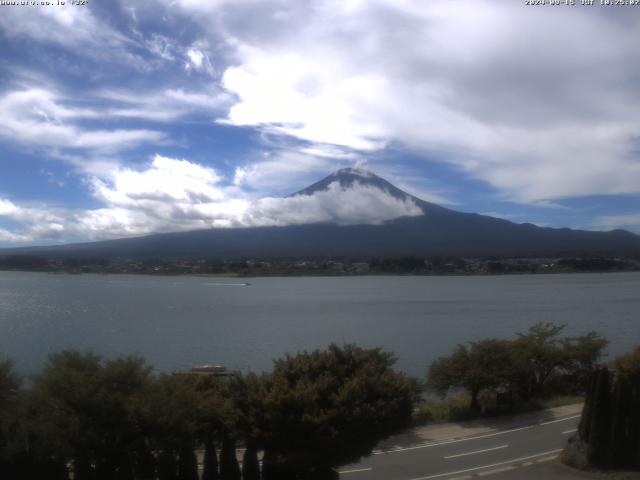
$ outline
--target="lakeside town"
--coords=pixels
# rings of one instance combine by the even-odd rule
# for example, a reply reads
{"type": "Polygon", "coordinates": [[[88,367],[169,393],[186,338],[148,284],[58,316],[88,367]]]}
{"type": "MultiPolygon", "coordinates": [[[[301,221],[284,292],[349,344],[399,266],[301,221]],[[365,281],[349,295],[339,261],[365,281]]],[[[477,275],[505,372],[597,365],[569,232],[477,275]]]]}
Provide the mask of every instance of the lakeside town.
{"type": "Polygon", "coordinates": [[[182,259],[178,260],[158,259],[134,259],[124,258],[102,259],[81,258],[48,259],[27,255],[11,255],[0,258],[0,270],[25,271],[78,274],[83,273],[116,274],[190,275],[253,276],[297,276],[320,275],[324,276],[363,275],[474,275],[570,273],[581,272],[625,272],[640,271],[640,258],[588,256],[516,258],[410,257],[336,258],[248,259],[182,259]]]}

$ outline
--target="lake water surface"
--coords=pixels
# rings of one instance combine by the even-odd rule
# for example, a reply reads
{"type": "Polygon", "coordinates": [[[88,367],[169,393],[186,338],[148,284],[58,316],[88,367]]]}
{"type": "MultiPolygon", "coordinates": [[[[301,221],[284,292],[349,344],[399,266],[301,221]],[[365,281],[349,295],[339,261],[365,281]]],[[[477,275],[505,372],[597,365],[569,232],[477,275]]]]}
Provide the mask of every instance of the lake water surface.
{"type": "Polygon", "coordinates": [[[594,329],[611,341],[609,351],[614,356],[640,344],[640,273],[453,277],[306,277],[233,279],[204,277],[176,277],[113,275],[58,275],[38,273],[0,272],[0,355],[13,358],[19,371],[26,374],[38,372],[49,353],[67,348],[91,350],[107,356],[135,353],[142,355],[159,370],[169,371],[201,363],[223,364],[236,369],[259,371],[270,369],[272,359],[289,352],[326,346],[329,342],[354,342],[367,347],[379,346],[396,353],[400,370],[423,377],[431,360],[452,350],[457,343],[489,337],[509,337],[541,320],[567,324],[566,334],[583,334],[594,329]]]}

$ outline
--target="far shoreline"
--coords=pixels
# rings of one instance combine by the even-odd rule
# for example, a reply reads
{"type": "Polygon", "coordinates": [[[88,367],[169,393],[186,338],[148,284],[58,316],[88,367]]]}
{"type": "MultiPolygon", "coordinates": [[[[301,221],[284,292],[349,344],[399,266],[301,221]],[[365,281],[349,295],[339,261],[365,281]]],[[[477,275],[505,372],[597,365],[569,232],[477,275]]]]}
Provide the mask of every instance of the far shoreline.
{"type": "Polygon", "coordinates": [[[182,273],[122,272],[96,272],[92,271],[82,272],[17,269],[0,269],[0,273],[36,273],[59,276],[111,276],[115,277],[122,276],[169,278],[175,278],[232,279],[243,280],[265,278],[263,279],[276,278],[409,278],[427,277],[434,278],[457,278],[508,277],[543,276],[611,274],[639,274],[640,270],[574,271],[534,272],[481,273],[430,273],[383,273],[337,274],[319,273],[315,274],[301,273],[284,274],[280,273],[268,274],[224,274],[202,273],[182,273]]]}

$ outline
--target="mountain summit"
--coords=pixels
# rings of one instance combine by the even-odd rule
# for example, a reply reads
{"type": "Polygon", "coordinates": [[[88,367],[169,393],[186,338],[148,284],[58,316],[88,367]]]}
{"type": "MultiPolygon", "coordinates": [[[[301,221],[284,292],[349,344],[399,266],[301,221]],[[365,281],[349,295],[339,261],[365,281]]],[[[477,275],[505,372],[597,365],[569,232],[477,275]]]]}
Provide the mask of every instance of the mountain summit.
{"type": "Polygon", "coordinates": [[[418,201],[422,201],[417,198],[401,190],[386,180],[367,170],[356,168],[344,168],[333,173],[321,180],[293,194],[292,196],[303,195],[311,196],[318,192],[328,190],[331,185],[337,183],[344,189],[354,188],[359,186],[376,188],[392,196],[397,199],[405,201],[409,200],[418,201]]]}
{"type": "Polygon", "coordinates": [[[334,222],[288,224],[283,226],[265,226],[209,229],[61,246],[3,250],[0,254],[17,253],[30,253],[52,258],[79,257],[105,258],[120,257],[133,259],[152,258],[175,259],[202,258],[274,258],[356,256],[542,256],[591,254],[616,255],[640,255],[640,236],[621,230],[599,232],[539,227],[528,223],[518,224],[502,219],[477,214],[457,212],[422,200],[403,191],[373,173],[361,169],[349,168],[340,170],[282,200],[290,200],[292,206],[301,203],[318,202],[317,209],[322,210],[321,201],[344,206],[353,219],[369,219],[361,213],[362,205],[377,211],[394,203],[411,208],[391,209],[386,221],[334,222]]]}

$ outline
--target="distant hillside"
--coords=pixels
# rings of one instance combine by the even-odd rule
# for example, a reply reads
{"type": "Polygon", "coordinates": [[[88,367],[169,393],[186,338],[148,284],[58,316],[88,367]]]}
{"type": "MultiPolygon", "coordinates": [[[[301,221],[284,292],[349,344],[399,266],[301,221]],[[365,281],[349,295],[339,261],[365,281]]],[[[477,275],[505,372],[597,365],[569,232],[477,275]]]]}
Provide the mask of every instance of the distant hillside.
{"type": "Polygon", "coordinates": [[[275,258],[346,256],[534,256],[594,254],[599,255],[640,255],[640,237],[624,230],[600,232],[545,228],[529,224],[516,224],[506,220],[475,214],[457,212],[412,196],[372,173],[356,169],[343,169],[292,195],[312,195],[326,190],[337,181],[345,190],[362,186],[377,188],[381,195],[390,195],[397,199],[415,203],[422,211],[422,215],[397,218],[378,225],[353,225],[311,224],[287,226],[215,229],[154,235],[71,245],[0,250],[0,254],[33,254],[52,258],[75,257],[109,258],[118,257],[137,259],[148,258],[183,259],[194,258],[275,258]]]}

